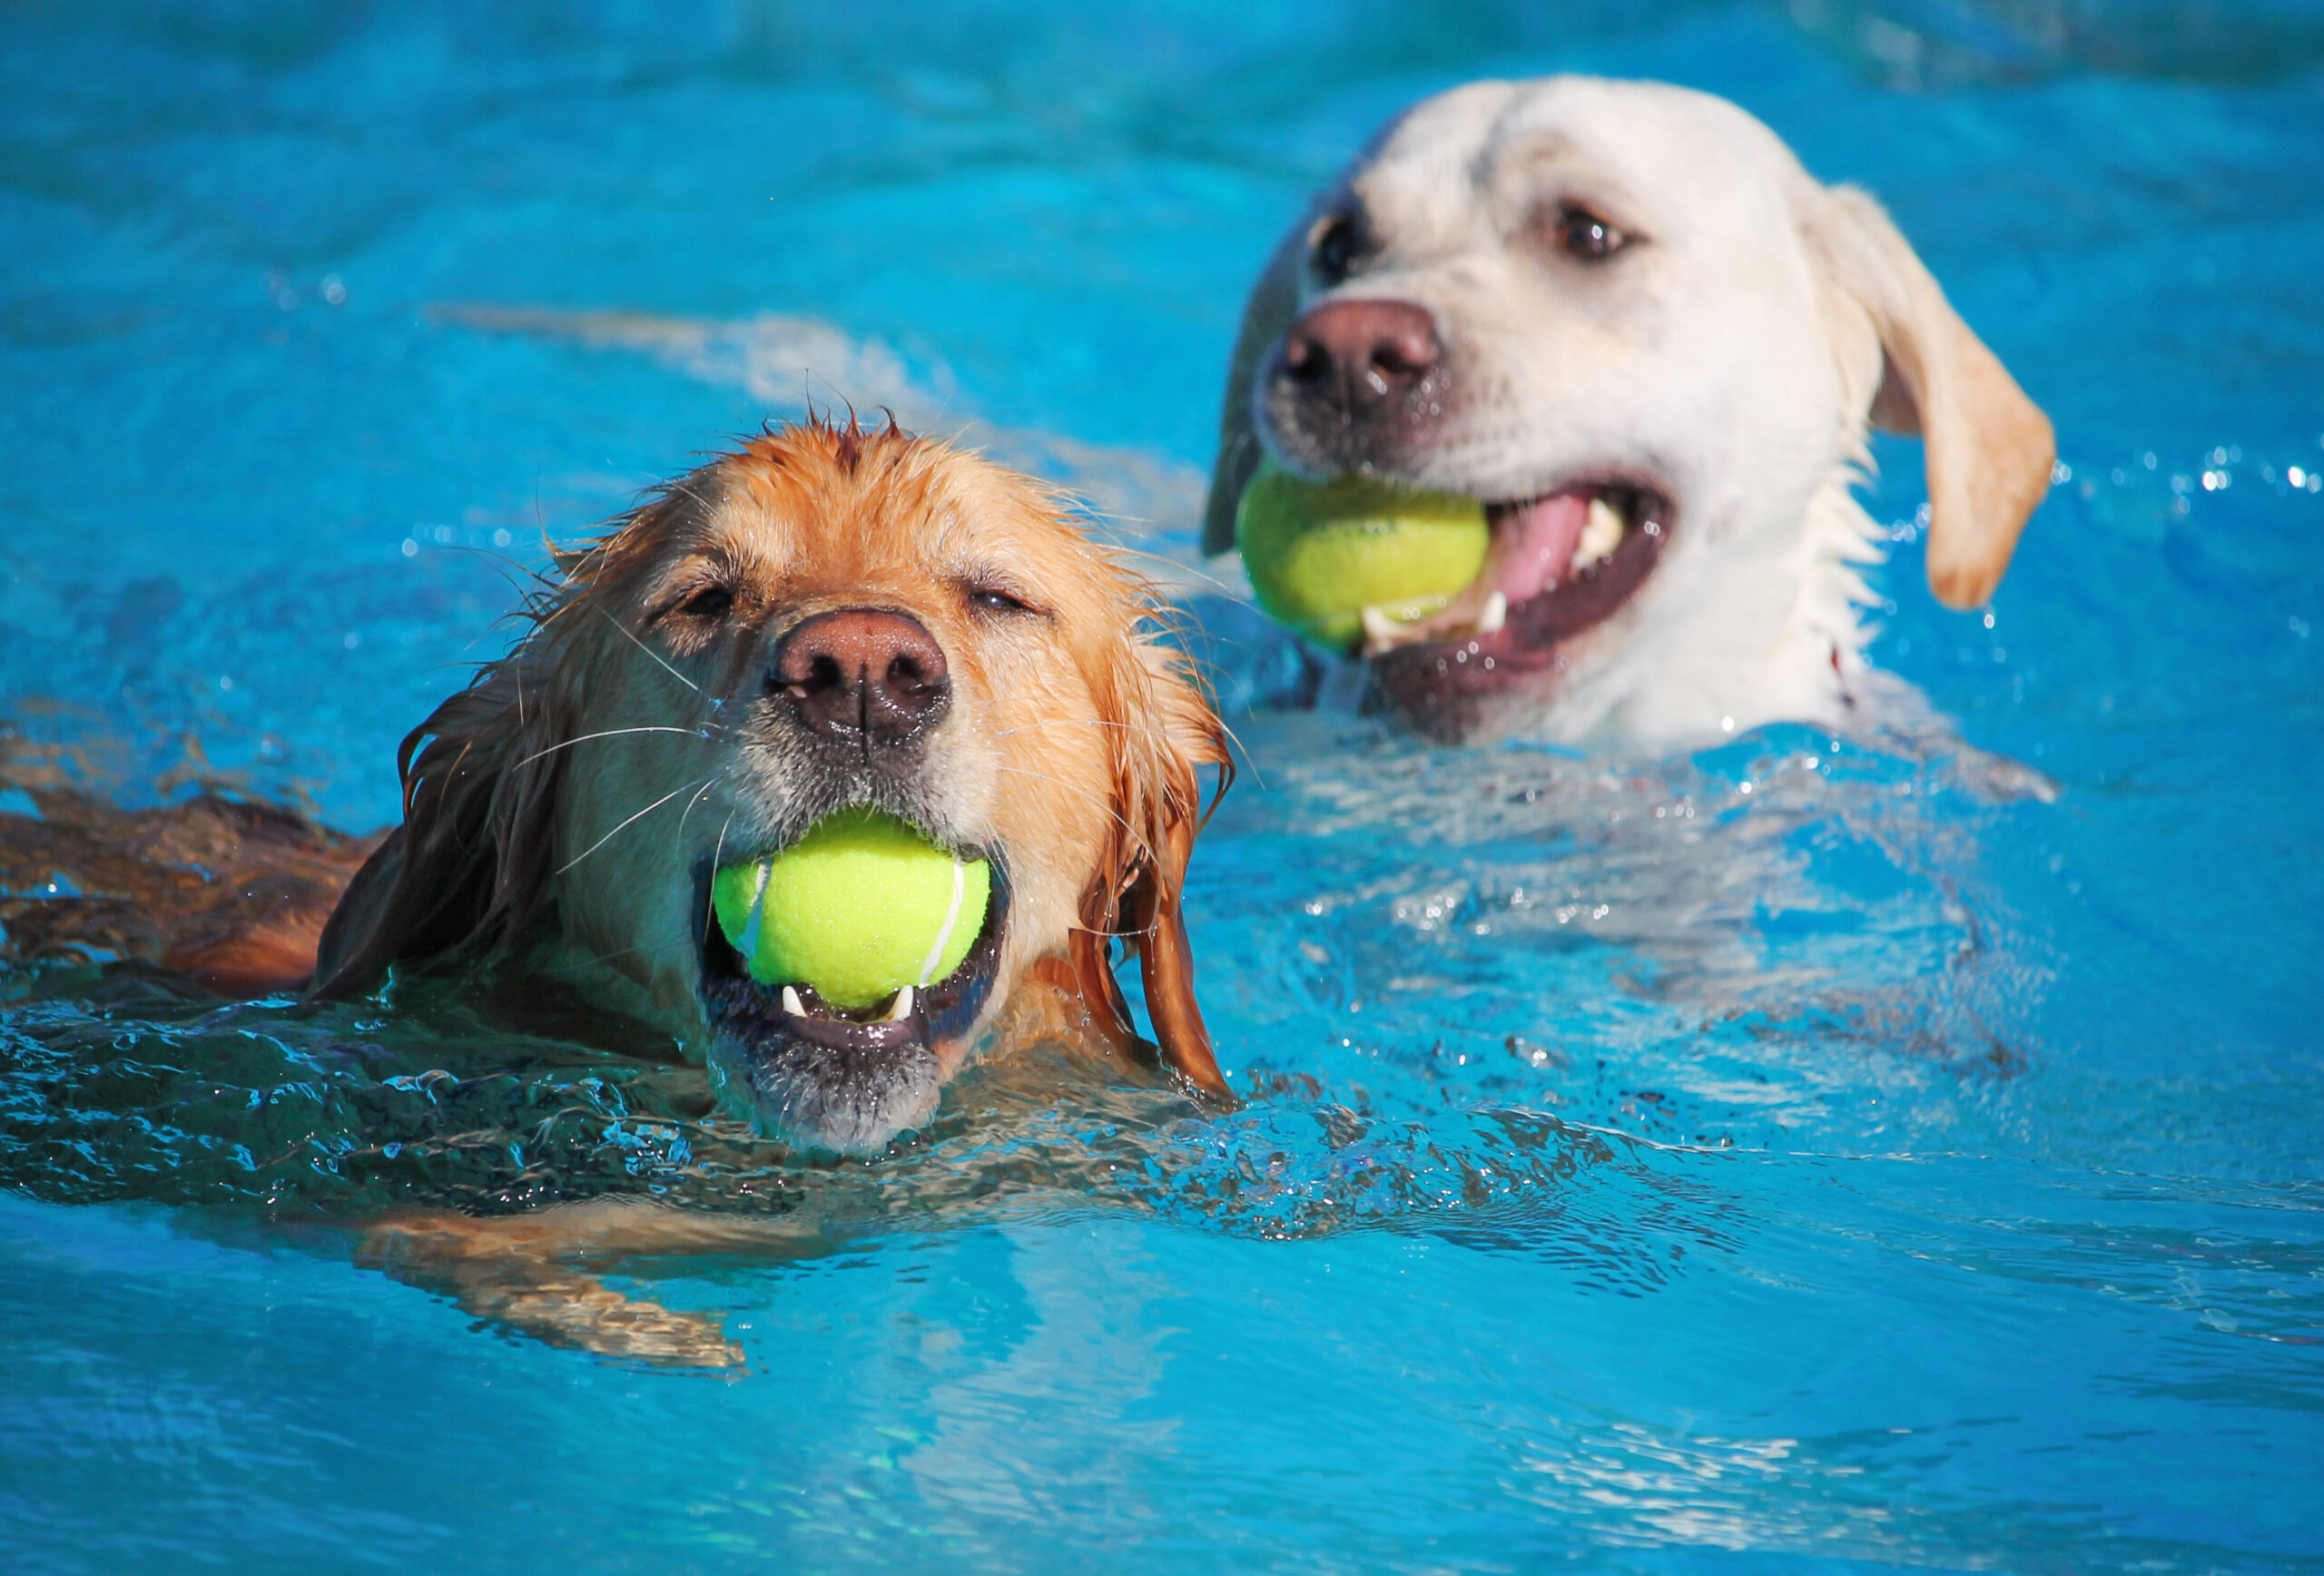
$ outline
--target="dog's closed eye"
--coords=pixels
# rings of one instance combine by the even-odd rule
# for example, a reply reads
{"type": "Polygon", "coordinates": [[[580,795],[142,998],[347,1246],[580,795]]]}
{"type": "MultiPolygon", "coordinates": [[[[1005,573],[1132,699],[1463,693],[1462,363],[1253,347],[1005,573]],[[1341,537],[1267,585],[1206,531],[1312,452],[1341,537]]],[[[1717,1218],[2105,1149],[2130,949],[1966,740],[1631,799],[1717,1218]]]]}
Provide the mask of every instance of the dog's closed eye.
{"type": "Polygon", "coordinates": [[[732,608],[734,600],[733,590],[723,585],[714,584],[696,588],[678,602],[673,610],[678,616],[707,623],[724,618],[732,608]]]}
{"type": "Polygon", "coordinates": [[[974,612],[985,616],[1045,617],[1050,616],[1047,610],[1009,586],[985,580],[969,582],[966,591],[967,602],[974,612]]]}

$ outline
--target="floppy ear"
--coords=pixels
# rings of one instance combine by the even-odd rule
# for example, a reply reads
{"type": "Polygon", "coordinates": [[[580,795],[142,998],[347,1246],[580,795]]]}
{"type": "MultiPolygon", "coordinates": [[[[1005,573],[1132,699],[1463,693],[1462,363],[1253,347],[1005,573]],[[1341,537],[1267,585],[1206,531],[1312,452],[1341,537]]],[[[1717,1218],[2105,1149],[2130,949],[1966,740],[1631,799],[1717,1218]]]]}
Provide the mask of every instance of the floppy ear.
{"type": "Polygon", "coordinates": [[[362,994],[379,986],[391,964],[463,951],[479,962],[491,960],[522,936],[545,895],[553,842],[555,802],[565,766],[567,704],[545,682],[536,636],[442,704],[403,741],[399,754],[405,818],[359,871],[324,927],[310,994],[331,999],[362,994]]]}
{"type": "Polygon", "coordinates": [[[2055,451],[2052,424],[1947,303],[1939,286],[1875,200],[1856,188],[1836,186],[1820,192],[1806,233],[1837,286],[1864,307],[1873,320],[1884,355],[1880,384],[1869,408],[1873,421],[1890,431],[1923,437],[1931,512],[1925,567],[1934,594],[1949,606],[1966,610],[1984,603],[2004,576],[2024,525],[2050,487],[2055,451]]]}
{"type": "Polygon", "coordinates": [[[1206,504],[1201,547],[1207,556],[1226,552],[1234,547],[1236,512],[1243,489],[1260,462],[1262,448],[1252,418],[1252,387],[1259,369],[1298,315],[1300,276],[1312,218],[1304,216],[1278,243],[1248,299],[1228,371],[1220,419],[1219,448],[1206,504]]]}
{"type": "Polygon", "coordinates": [[[1084,1000],[1113,1015],[1112,1029],[1132,1040],[1136,1036],[1107,955],[1108,941],[1118,935],[1137,950],[1149,1017],[1164,1059],[1181,1077],[1208,1094],[1227,1096],[1194,993],[1194,967],[1181,908],[1186,867],[1203,816],[1197,767],[1218,766],[1222,793],[1233,776],[1223,728],[1177,653],[1140,642],[1130,648],[1099,704],[1109,726],[1115,819],[1101,865],[1083,902],[1082,928],[1074,934],[1071,960],[1084,1000]]]}

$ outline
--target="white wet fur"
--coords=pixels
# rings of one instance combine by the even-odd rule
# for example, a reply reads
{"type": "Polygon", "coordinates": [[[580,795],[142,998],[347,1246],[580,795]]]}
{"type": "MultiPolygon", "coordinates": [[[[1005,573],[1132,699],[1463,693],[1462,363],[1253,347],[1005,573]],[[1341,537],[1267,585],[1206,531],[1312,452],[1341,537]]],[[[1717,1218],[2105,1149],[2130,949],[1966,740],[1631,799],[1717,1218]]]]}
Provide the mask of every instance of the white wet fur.
{"type": "Polygon", "coordinates": [[[1428,309],[1446,347],[1447,399],[1432,438],[1396,471],[1400,480],[1490,499],[1522,499],[1598,477],[1649,478],[1676,503],[1676,527],[1657,567],[1630,604],[1605,624],[1561,645],[1555,675],[1498,700],[1487,725],[1565,741],[1687,742],[1784,718],[1838,725],[1918,709],[1907,686],[1867,674],[1865,567],[1883,557],[1887,536],[1855,499],[1871,423],[1926,433],[1933,502],[1928,571],[1939,596],[1959,607],[1982,604],[2002,575],[2024,517],[2050,485],[2050,425],[1958,318],[1877,205],[1861,192],[1817,183],[1771,130],[1728,101],[1665,84],[1570,77],[1472,84],[1422,103],[1385,130],[1286,237],[1252,300],[1227,395],[1206,546],[1224,547],[1220,525],[1256,459],[1251,374],[1297,314],[1327,297],[1405,300],[1428,309]],[[1366,211],[1377,249],[1345,282],[1328,289],[1308,268],[1307,248],[1318,221],[1353,200],[1366,211]],[[1555,210],[1577,202],[1638,239],[1625,251],[1595,264],[1559,252],[1548,234],[1555,210]]]}

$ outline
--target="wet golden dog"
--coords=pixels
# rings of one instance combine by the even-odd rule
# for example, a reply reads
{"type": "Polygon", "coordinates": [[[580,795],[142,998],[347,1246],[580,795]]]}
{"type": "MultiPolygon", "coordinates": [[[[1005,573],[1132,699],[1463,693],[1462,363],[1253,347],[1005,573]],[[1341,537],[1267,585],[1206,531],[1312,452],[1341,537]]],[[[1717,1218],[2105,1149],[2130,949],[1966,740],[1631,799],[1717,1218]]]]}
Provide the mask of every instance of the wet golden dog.
{"type": "MultiPolygon", "coordinates": [[[[1120,1058],[1146,1056],[1110,969],[1115,940],[1137,952],[1160,1055],[1195,1089],[1226,1094],[1195,1000],[1180,892],[1200,813],[1199,767],[1228,768],[1220,725],[1177,655],[1148,638],[1147,587],[1071,525],[1059,498],[1025,478],[928,439],[817,422],[766,434],[671,484],[561,565],[518,645],[440,706],[402,745],[403,821],[372,849],[271,808],[213,799],[128,813],[62,791],[43,791],[43,819],[0,814],[0,862],[27,879],[105,891],[105,901],[65,899],[45,931],[11,921],[11,942],[53,934],[57,957],[100,948],[188,970],[223,993],[362,997],[389,981],[433,976],[513,1011],[581,1004],[641,1023],[708,1069],[724,1105],[764,1131],[812,1147],[869,1153],[930,1118],[946,1083],[978,1052],[1046,1042],[1120,1058]],[[857,1017],[753,981],[724,940],[708,900],[714,868],[773,853],[833,810],[875,805],[996,872],[985,929],[954,976],[857,1017]]],[[[606,1286],[603,1267],[643,1254],[813,1251],[816,1230],[606,1197],[499,1218],[415,1208],[368,1225],[359,1256],[506,1326],[609,1355],[723,1367],[741,1358],[710,1317],[671,1311],[606,1286]]]]}
{"type": "Polygon", "coordinates": [[[1005,1014],[1123,1048],[1134,1042],[1107,950],[1119,937],[1138,952],[1157,1039],[1172,1067],[1198,1088],[1223,1088],[1196,1004],[1178,895],[1198,813],[1197,767],[1227,764],[1218,724],[1176,655],[1139,632],[1152,608],[1139,582],[1082,537],[1052,496],[1025,478],[931,440],[818,423],[763,436],[668,486],[594,545],[570,555],[521,645],[440,706],[403,744],[404,819],[354,879],[321,938],[313,990],[329,997],[371,991],[390,970],[517,971],[665,1030],[710,1069],[728,1106],[783,1137],[839,1151],[872,1152],[933,1113],[940,1089],[1005,1014]],[[777,852],[833,811],[868,804],[911,822],[942,847],[991,861],[998,876],[985,930],[956,973],[872,1015],[850,1016],[752,980],[718,930],[707,898],[714,868],[777,852]]]}

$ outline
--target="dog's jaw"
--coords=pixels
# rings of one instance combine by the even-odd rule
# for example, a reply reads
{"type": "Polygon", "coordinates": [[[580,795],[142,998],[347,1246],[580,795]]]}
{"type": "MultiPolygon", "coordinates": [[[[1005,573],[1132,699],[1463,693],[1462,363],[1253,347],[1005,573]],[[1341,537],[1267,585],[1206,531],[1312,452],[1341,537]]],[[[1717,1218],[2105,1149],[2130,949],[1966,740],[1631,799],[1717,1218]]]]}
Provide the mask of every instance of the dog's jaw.
{"type": "Polygon", "coordinates": [[[753,978],[711,915],[709,864],[697,872],[696,994],[709,1039],[707,1060],[723,1100],[734,1113],[786,1141],[843,1154],[876,1154],[901,1134],[922,1126],[933,1116],[946,1082],[1000,1004],[1010,908],[1005,861],[994,859],[995,880],[983,929],[954,973],[924,988],[905,987],[874,1011],[854,1015],[833,1009],[805,983],[763,983],[753,978]]]}

